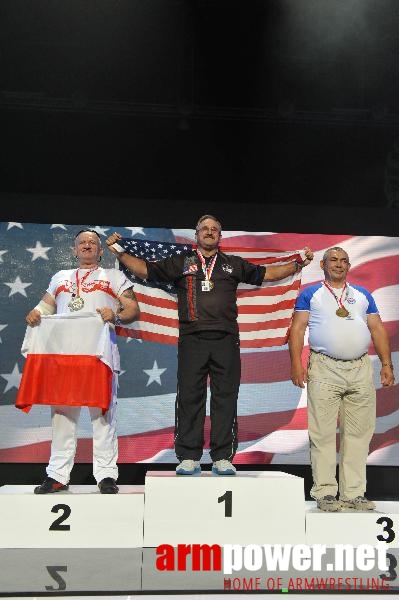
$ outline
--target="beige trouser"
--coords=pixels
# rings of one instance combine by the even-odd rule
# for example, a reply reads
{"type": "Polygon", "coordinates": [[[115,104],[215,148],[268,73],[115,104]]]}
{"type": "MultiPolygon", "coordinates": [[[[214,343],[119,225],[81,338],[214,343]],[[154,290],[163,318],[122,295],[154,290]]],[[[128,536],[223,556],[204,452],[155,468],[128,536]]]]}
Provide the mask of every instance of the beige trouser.
{"type": "Polygon", "coordinates": [[[370,441],[374,432],[376,412],[376,395],[373,379],[373,371],[370,359],[367,355],[351,361],[336,360],[311,351],[309,361],[307,394],[308,392],[308,422],[313,483],[310,494],[315,499],[329,495],[336,496],[338,489],[336,477],[336,432],[338,415],[340,428],[340,446],[339,487],[340,497],[350,499],[364,495],[366,488],[366,463],[370,441]]]}

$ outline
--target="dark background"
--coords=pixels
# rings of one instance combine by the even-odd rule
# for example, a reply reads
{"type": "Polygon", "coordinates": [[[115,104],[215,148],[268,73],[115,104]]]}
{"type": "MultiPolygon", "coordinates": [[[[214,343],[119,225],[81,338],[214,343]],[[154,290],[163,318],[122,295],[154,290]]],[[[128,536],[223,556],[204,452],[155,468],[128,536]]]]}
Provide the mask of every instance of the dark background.
{"type": "Polygon", "coordinates": [[[288,230],[375,233],[395,234],[399,184],[399,34],[399,7],[396,0],[19,0],[2,0],[0,7],[0,190],[4,197],[3,220],[74,222],[90,221],[121,224],[127,220],[142,225],[191,226],[197,215],[214,208],[227,228],[288,230]]]}
{"type": "MultiPolygon", "coordinates": [[[[178,228],[193,227],[199,214],[210,212],[218,215],[226,229],[382,235],[396,235],[399,200],[399,4],[392,0],[4,0],[0,4],[0,213],[2,221],[114,224],[178,228]]],[[[380,487],[385,477],[381,469],[380,487]]]]}

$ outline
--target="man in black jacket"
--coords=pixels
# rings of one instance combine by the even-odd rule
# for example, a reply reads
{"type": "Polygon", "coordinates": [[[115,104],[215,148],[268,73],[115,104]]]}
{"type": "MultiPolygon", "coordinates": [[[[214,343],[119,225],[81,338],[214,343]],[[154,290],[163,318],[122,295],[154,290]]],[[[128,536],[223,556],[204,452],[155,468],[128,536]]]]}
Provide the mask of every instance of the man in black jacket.
{"type": "Polygon", "coordinates": [[[203,215],[198,221],[196,228],[196,250],[152,263],[129,255],[117,243],[121,236],[115,232],[107,240],[107,245],[123,265],[139,278],[160,281],[173,281],[177,289],[179,320],[178,381],[175,418],[175,450],[179,463],[176,470],[177,475],[195,475],[201,472],[200,461],[203,451],[207,388],[207,380],[209,375],[211,392],[210,411],[211,428],[210,437],[210,453],[213,463],[212,472],[217,475],[234,475],[236,471],[231,462],[237,450],[237,402],[240,380],[240,349],[237,319],[237,288],[240,282],[261,286],[262,282],[284,279],[312,261],[313,254],[309,248],[305,248],[305,261],[275,266],[254,265],[237,256],[227,255],[218,250],[221,237],[221,224],[213,215],[203,215]]]}

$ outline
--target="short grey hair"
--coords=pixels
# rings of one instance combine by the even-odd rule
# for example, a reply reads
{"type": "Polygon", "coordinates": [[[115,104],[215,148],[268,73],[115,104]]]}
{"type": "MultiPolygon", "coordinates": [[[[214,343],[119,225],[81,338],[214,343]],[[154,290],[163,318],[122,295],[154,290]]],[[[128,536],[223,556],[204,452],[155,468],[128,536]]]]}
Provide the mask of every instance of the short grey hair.
{"type": "Polygon", "coordinates": [[[222,230],[222,226],[221,223],[218,218],[210,214],[205,214],[200,217],[196,225],[196,231],[198,231],[201,223],[205,220],[207,219],[211,219],[215,221],[219,225],[220,231],[222,230]]]}
{"type": "Polygon", "coordinates": [[[349,255],[342,247],[336,246],[328,249],[324,252],[322,260],[323,262],[328,258],[329,254],[333,251],[340,251],[345,253],[349,262],[349,255]]]}

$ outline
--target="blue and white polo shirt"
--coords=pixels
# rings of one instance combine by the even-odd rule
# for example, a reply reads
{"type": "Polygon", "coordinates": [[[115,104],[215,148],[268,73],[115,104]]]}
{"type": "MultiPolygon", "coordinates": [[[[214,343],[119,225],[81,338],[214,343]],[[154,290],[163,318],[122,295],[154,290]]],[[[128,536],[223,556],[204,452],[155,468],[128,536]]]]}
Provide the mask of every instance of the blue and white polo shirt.
{"type": "MultiPolygon", "coordinates": [[[[296,302],[295,311],[309,311],[309,346],[313,350],[341,360],[349,360],[358,358],[367,352],[371,340],[371,336],[367,324],[367,315],[379,313],[373,297],[365,288],[348,283],[342,298],[343,305],[349,312],[349,317],[340,317],[335,314],[339,304],[333,295],[324,284],[320,282],[305,289],[299,296],[296,302]]],[[[334,292],[337,298],[341,298],[343,289],[334,288],[334,292]]]]}

